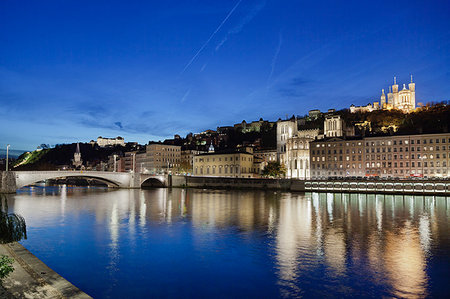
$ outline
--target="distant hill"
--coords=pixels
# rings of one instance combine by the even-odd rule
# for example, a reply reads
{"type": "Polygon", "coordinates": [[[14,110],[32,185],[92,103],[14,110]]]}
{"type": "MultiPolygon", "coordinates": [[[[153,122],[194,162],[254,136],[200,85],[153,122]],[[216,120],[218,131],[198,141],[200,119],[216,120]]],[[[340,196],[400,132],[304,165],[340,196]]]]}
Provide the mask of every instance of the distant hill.
{"type": "Polygon", "coordinates": [[[353,125],[357,123],[370,122],[370,128],[361,129],[357,134],[368,136],[375,135],[380,135],[393,134],[397,135],[420,134],[445,133],[450,131],[450,107],[446,101],[439,103],[431,103],[417,109],[414,112],[406,114],[399,110],[394,109],[390,110],[376,110],[372,112],[362,112],[352,113],[347,109],[339,111],[348,125],[353,125]]]}
{"type": "MultiPolygon", "coordinates": [[[[56,170],[62,165],[72,165],[72,159],[73,159],[77,144],[73,143],[71,144],[66,144],[58,145],[53,148],[38,150],[20,155],[14,165],[14,170],[56,170]]],[[[136,150],[135,149],[136,144],[127,144],[123,148],[122,146],[100,147],[94,143],[94,145],[87,143],[80,143],[80,148],[81,156],[84,165],[90,164],[91,165],[95,165],[101,162],[101,161],[106,162],[111,154],[118,154],[120,157],[126,151],[136,150]]]]}

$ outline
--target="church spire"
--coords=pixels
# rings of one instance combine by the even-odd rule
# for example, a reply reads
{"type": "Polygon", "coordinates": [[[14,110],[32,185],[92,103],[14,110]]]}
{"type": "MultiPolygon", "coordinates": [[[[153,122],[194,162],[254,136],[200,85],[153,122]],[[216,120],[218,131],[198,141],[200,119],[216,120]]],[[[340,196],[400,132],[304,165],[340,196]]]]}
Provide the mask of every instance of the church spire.
{"type": "Polygon", "coordinates": [[[411,79],[411,83],[413,83],[413,75],[412,74],[410,75],[411,79]]]}
{"type": "Polygon", "coordinates": [[[398,84],[396,82],[396,76],[394,76],[394,85],[398,84]]]}

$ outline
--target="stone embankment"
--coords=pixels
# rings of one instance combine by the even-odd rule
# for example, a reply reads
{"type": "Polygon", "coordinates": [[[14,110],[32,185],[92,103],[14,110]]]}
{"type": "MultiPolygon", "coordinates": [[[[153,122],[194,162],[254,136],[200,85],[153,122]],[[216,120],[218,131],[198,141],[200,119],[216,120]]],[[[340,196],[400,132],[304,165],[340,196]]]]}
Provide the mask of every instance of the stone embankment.
{"type": "Polygon", "coordinates": [[[277,189],[289,191],[310,192],[354,193],[402,194],[425,195],[450,195],[450,180],[446,179],[365,179],[364,178],[358,179],[312,180],[280,179],[246,178],[212,177],[184,176],[178,176],[174,175],[171,180],[171,187],[215,188],[234,189],[277,189]]]}
{"type": "Polygon", "coordinates": [[[88,298],[92,298],[73,285],[47,266],[19,243],[12,243],[0,245],[0,254],[14,258],[14,262],[13,266],[15,270],[8,277],[4,279],[2,285],[0,285],[0,298],[88,298]]]}
{"type": "Polygon", "coordinates": [[[304,191],[304,181],[299,180],[283,179],[252,178],[243,178],[221,177],[210,177],[188,176],[172,176],[172,187],[182,187],[205,188],[243,189],[277,189],[293,191],[304,191]]]}

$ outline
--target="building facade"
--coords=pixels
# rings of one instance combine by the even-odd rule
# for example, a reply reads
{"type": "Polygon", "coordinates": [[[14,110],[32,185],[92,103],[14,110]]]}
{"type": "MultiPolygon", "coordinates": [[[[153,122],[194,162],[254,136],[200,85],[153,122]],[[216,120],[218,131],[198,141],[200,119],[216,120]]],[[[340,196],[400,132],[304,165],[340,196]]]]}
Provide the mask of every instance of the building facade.
{"type": "Polygon", "coordinates": [[[254,151],[254,164],[256,171],[258,174],[262,174],[262,172],[269,162],[276,162],[277,160],[277,153],[276,149],[266,149],[264,150],[258,150],[254,151]]]}
{"type": "Polygon", "coordinates": [[[318,137],[319,133],[319,129],[312,129],[310,130],[302,130],[298,131],[293,137],[288,139],[286,143],[286,159],[285,164],[287,172],[286,175],[288,178],[305,179],[310,179],[310,149],[309,151],[310,142],[314,140],[318,137]]]}
{"type": "Polygon", "coordinates": [[[193,170],[194,158],[197,154],[198,155],[205,153],[205,151],[195,150],[182,150],[181,153],[181,165],[182,171],[189,173],[193,173],[193,170]]]}
{"type": "Polygon", "coordinates": [[[277,159],[280,164],[286,164],[286,148],[287,140],[293,137],[298,131],[298,127],[296,118],[292,118],[288,120],[283,120],[279,119],[277,122],[277,159]]]}
{"type": "Polygon", "coordinates": [[[353,113],[358,112],[370,112],[374,110],[383,109],[397,109],[401,110],[406,113],[412,112],[416,108],[415,85],[411,74],[411,81],[408,85],[408,88],[406,88],[406,84],[403,84],[403,88],[399,92],[399,85],[397,84],[396,77],[394,77],[394,84],[389,87],[389,92],[387,95],[387,99],[383,88],[380,98],[379,102],[370,103],[366,106],[357,106],[351,105],[349,110],[353,113]]]}
{"type": "Polygon", "coordinates": [[[450,132],[441,134],[406,135],[398,136],[368,137],[361,139],[348,140],[340,138],[335,138],[313,141],[310,148],[311,154],[311,178],[342,177],[393,177],[397,178],[418,177],[450,177],[449,163],[450,145],[450,132]]]}
{"type": "Polygon", "coordinates": [[[334,177],[352,177],[357,176],[361,177],[365,176],[364,161],[364,143],[362,139],[346,140],[342,138],[331,138],[329,139],[318,140],[310,142],[310,150],[311,178],[315,179],[319,178],[334,177]]]}
{"type": "Polygon", "coordinates": [[[141,167],[144,170],[141,172],[154,173],[168,173],[173,171],[178,170],[181,164],[181,146],[172,145],[168,145],[160,143],[153,143],[146,146],[146,151],[144,160],[141,167]]]}
{"type": "Polygon", "coordinates": [[[125,152],[123,157],[121,157],[121,160],[123,160],[123,171],[126,172],[138,172],[137,166],[136,153],[137,155],[138,151],[132,151],[130,152],[125,152]]]}
{"type": "Polygon", "coordinates": [[[199,176],[235,177],[253,177],[256,175],[257,171],[254,165],[253,157],[253,153],[234,151],[225,151],[223,152],[214,152],[201,154],[194,157],[194,162],[193,167],[194,171],[194,175],[199,176]]]}
{"type": "Polygon", "coordinates": [[[123,137],[117,136],[119,137],[113,138],[104,138],[100,136],[99,136],[96,143],[101,147],[112,146],[116,145],[125,146],[125,143],[123,137]]]}
{"type": "Polygon", "coordinates": [[[365,148],[366,176],[392,177],[409,177],[413,176],[424,177],[447,177],[450,175],[448,166],[450,150],[450,133],[444,133],[442,134],[432,134],[414,135],[379,137],[369,137],[364,139],[365,144],[365,148]]]}

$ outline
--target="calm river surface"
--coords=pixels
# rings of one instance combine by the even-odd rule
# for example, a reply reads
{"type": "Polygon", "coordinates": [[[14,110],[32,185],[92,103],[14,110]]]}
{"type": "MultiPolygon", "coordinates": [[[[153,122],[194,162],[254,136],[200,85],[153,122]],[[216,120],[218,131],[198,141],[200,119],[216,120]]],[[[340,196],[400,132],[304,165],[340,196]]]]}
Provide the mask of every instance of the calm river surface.
{"type": "Polygon", "coordinates": [[[177,189],[131,190],[108,191],[100,188],[74,188],[60,187],[28,187],[8,197],[9,209],[25,217],[28,227],[28,240],[20,242],[50,267],[94,298],[165,297],[224,297],[348,297],[353,296],[376,297],[450,297],[450,198],[437,197],[310,193],[177,189]]]}

